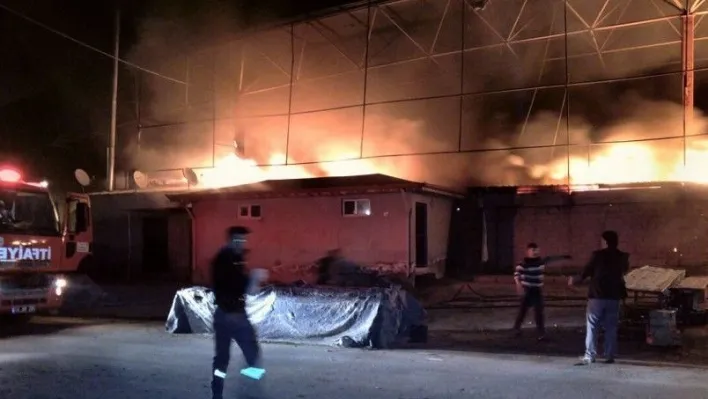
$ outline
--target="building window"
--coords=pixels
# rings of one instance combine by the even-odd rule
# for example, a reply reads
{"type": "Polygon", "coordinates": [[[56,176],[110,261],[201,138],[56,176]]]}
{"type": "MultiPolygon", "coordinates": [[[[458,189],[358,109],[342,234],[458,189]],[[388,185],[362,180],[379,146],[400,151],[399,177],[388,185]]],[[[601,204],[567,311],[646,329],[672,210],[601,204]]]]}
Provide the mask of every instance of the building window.
{"type": "Polygon", "coordinates": [[[259,205],[251,205],[250,208],[250,216],[253,218],[261,218],[261,206],[259,205]]]}
{"type": "Polygon", "coordinates": [[[247,206],[240,206],[239,209],[239,217],[242,218],[247,218],[249,215],[249,207],[247,206]]]}
{"type": "Polygon", "coordinates": [[[262,212],[261,205],[240,205],[239,208],[239,218],[246,219],[260,219],[262,216],[262,212]]]}
{"type": "Polygon", "coordinates": [[[342,205],[342,214],[345,216],[367,216],[371,215],[371,205],[369,199],[357,199],[355,200],[343,200],[342,205]]]}

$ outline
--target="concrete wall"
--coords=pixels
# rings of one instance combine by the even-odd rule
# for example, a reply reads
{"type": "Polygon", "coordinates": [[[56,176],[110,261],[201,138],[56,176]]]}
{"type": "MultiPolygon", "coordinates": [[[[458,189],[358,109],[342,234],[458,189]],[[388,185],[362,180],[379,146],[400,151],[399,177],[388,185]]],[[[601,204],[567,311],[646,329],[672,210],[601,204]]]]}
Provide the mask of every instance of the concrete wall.
{"type": "MultiPolygon", "coordinates": [[[[354,261],[380,270],[387,273],[407,274],[409,261],[408,211],[414,203],[411,193],[357,195],[350,199],[368,198],[371,202],[372,215],[368,217],[342,217],[341,201],[349,197],[313,197],[264,199],[259,201],[207,200],[194,204],[195,221],[197,233],[195,238],[196,268],[195,278],[207,283],[209,262],[224,240],[224,232],[228,225],[239,224],[249,226],[253,233],[248,244],[251,249],[250,265],[271,269],[271,277],[277,281],[287,282],[300,279],[311,281],[315,276],[314,262],[332,248],[342,248],[346,257],[354,261]],[[237,214],[240,205],[260,204],[262,208],[262,218],[258,220],[240,219],[237,214]]],[[[418,200],[430,203],[429,218],[431,261],[445,256],[450,204],[447,200],[417,196],[418,200]]]]}
{"type": "Polygon", "coordinates": [[[142,220],[145,215],[158,214],[168,218],[168,247],[171,272],[170,278],[187,279],[190,273],[191,257],[191,244],[190,240],[191,230],[189,217],[185,212],[174,212],[175,206],[161,193],[123,193],[121,194],[100,194],[91,196],[92,214],[94,225],[94,259],[102,278],[114,281],[139,280],[142,266],[143,244],[143,229],[142,220]]]}
{"type": "MultiPolygon", "coordinates": [[[[686,268],[691,274],[702,273],[708,275],[708,195],[700,192],[688,192],[666,189],[648,189],[614,191],[578,192],[570,196],[563,194],[533,194],[516,196],[513,206],[495,206],[491,203],[486,205],[496,216],[491,222],[497,225],[510,224],[513,229],[511,236],[513,245],[496,249],[513,253],[513,259],[519,259],[523,256],[525,244],[531,241],[538,243],[546,254],[571,254],[575,259],[558,266],[558,272],[569,272],[584,265],[592,251],[599,248],[601,232],[608,229],[616,230],[620,236],[620,247],[631,254],[631,267],[638,267],[647,265],[686,268]]],[[[509,234],[503,234],[501,229],[489,239],[504,241],[509,234]]],[[[495,266],[497,270],[507,270],[512,266],[506,262],[498,262],[495,266]]]]}

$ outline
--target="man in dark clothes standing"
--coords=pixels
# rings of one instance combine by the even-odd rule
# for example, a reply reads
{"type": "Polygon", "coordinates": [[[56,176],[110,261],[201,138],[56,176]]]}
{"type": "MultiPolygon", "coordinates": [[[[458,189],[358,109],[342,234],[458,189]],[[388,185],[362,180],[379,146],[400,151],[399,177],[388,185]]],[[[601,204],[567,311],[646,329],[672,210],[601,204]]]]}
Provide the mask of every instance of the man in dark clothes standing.
{"type": "Polygon", "coordinates": [[[617,349],[617,332],[619,320],[620,302],[627,295],[624,277],[629,268],[629,254],[618,249],[618,234],[614,231],[606,231],[602,233],[604,249],[593,252],[590,260],[582,272],[580,276],[570,278],[568,284],[572,286],[579,284],[589,278],[590,284],[588,292],[586,346],[585,354],[581,359],[581,364],[587,365],[595,362],[597,350],[597,339],[600,328],[604,326],[605,336],[604,345],[605,363],[614,363],[617,349]]]}
{"type": "Polygon", "coordinates": [[[231,341],[235,341],[241,349],[248,367],[241,370],[241,374],[255,380],[259,380],[265,374],[265,370],[259,367],[260,350],[254,329],[246,314],[245,305],[245,297],[252,282],[247,273],[243,254],[247,236],[250,232],[246,227],[235,226],[227,229],[227,243],[218,253],[212,263],[212,283],[217,307],[215,312],[213,325],[214,329],[215,351],[213,362],[212,391],[213,399],[222,399],[226,372],[229,364],[231,341]]]}
{"type": "Polygon", "coordinates": [[[526,251],[526,257],[515,268],[514,278],[518,292],[521,296],[521,301],[519,311],[513,327],[517,336],[521,334],[521,326],[530,307],[533,307],[535,311],[535,320],[538,333],[538,340],[543,340],[545,337],[545,325],[543,291],[545,270],[546,264],[563,259],[571,259],[569,255],[541,257],[540,248],[536,243],[528,243],[526,251]]]}

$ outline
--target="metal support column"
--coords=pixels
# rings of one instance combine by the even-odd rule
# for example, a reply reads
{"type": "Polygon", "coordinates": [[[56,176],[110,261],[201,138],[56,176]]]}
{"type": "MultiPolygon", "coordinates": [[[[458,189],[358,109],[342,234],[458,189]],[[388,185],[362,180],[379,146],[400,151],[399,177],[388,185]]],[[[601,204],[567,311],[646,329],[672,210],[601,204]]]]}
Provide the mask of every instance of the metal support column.
{"type": "Polygon", "coordinates": [[[682,68],[684,77],[683,82],[684,86],[683,91],[684,116],[683,131],[683,156],[684,168],[687,163],[687,147],[688,145],[686,136],[693,133],[694,109],[694,50],[695,44],[694,40],[695,32],[695,17],[690,10],[686,10],[682,18],[683,26],[683,35],[682,68]]]}
{"type": "Polygon", "coordinates": [[[115,169],[116,147],[117,115],[117,99],[118,85],[119,63],[120,31],[120,12],[118,9],[115,15],[115,31],[114,66],[112,88],[111,119],[110,134],[109,140],[107,169],[108,191],[113,191],[115,184],[115,169]]]}

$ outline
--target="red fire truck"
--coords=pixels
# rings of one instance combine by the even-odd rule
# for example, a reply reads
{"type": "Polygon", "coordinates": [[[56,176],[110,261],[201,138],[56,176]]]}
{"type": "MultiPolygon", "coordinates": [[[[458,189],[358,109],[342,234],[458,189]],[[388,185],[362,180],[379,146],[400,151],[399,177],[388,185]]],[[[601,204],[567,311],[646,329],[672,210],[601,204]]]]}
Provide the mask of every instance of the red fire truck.
{"type": "Polygon", "coordinates": [[[92,248],[92,231],[90,217],[90,204],[88,195],[71,193],[56,197],[51,196],[47,182],[32,183],[24,181],[21,174],[16,169],[0,167],[0,316],[9,319],[26,320],[31,314],[58,311],[68,284],[67,274],[77,271],[90,256],[92,248]]]}

